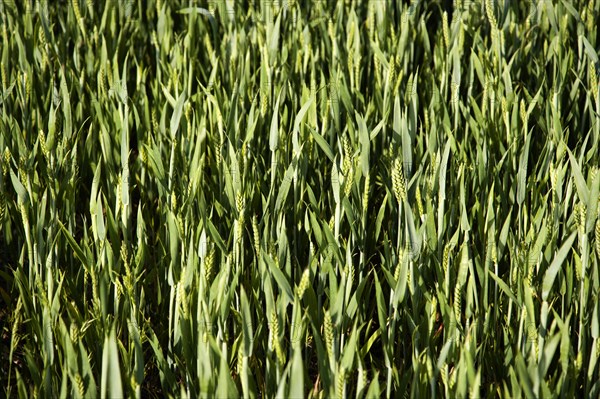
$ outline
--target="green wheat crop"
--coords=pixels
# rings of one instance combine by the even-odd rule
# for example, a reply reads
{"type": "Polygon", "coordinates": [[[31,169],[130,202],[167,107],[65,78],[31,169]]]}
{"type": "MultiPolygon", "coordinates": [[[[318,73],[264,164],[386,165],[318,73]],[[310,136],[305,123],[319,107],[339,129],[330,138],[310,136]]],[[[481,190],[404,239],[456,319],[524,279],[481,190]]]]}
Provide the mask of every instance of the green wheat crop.
{"type": "Polygon", "coordinates": [[[599,0],[518,1],[268,0],[0,0],[0,381],[6,397],[372,398],[387,397],[600,397],[600,193],[599,0]]]}

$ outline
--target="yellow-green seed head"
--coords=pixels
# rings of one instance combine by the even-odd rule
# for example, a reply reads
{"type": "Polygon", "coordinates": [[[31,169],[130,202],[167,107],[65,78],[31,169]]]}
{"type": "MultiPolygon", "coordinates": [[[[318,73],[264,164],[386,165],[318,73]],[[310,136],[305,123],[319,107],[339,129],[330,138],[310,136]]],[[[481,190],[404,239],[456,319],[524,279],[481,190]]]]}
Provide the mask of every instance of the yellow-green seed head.
{"type": "Polygon", "coordinates": [[[388,75],[388,80],[390,87],[393,87],[395,81],[394,80],[396,76],[395,65],[395,57],[392,55],[389,62],[388,75]]]}
{"type": "Polygon", "coordinates": [[[330,358],[333,356],[333,329],[331,317],[329,311],[326,311],[324,315],[324,332],[326,344],[326,349],[328,354],[330,358]]]}
{"type": "Polygon", "coordinates": [[[261,94],[260,99],[261,97],[260,108],[260,112],[262,117],[265,117],[266,113],[268,109],[268,94],[266,90],[261,90],[261,94]]]}
{"type": "Polygon", "coordinates": [[[444,387],[448,387],[448,367],[446,363],[444,363],[440,370],[440,375],[442,383],[442,384],[444,387]]]}
{"type": "Polygon", "coordinates": [[[223,161],[221,149],[222,143],[219,143],[215,144],[215,160],[217,164],[217,165],[221,165],[222,161],[223,161]]]}
{"type": "Polygon", "coordinates": [[[554,166],[554,164],[551,160],[550,167],[550,173],[551,187],[553,191],[556,191],[557,173],[557,171],[554,166]]]}
{"type": "Polygon", "coordinates": [[[445,10],[442,16],[442,24],[443,38],[446,49],[449,49],[450,43],[450,38],[448,20],[448,15],[446,11],[445,10]]]}
{"type": "Polygon", "coordinates": [[[397,264],[395,268],[394,275],[394,280],[398,281],[398,280],[400,276],[401,267],[404,260],[404,248],[400,248],[399,251],[398,256],[398,260],[397,264]]]}
{"type": "Polygon", "coordinates": [[[242,143],[241,158],[241,171],[243,175],[243,172],[246,168],[246,161],[248,156],[248,152],[247,143],[245,140],[243,144],[242,143]]]}
{"type": "Polygon", "coordinates": [[[5,91],[8,86],[8,79],[4,65],[1,61],[0,64],[0,72],[2,84],[3,91],[4,89],[5,91]]]}
{"type": "Polygon", "coordinates": [[[595,2],[592,0],[593,1],[588,1],[588,6],[587,11],[588,17],[586,21],[586,28],[590,35],[596,33],[597,21],[595,17],[596,13],[595,12],[595,2]]]}
{"type": "Polygon", "coordinates": [[[368,208],[369,199],[370,185],[370,173],[368,173],[365,177],[365,182],[364,186],[362,202],[363,208],[363,212],[366,212],[368,208]]]}
{"type": "Polygon", "coordinates": [[[336,387],[336,392],[337,398],[342,398],[344,397],[345,377],[346,372],[344,367],[340,366],[338,370],[337,376],[336,387]]]}
{"type": "Polygon", "coordinates": [[[352,151],[350,141],[346,135],[343,139],[344,158],[342,168],[342,172],[345,176],[346,175],[351,165],[352,151]]]}
{"type": "Polygon", "coordinates": [[[177,196],[175,192],[173,191],[172,190],[170,198],[171,202],[171,207],[174,213],[177,209],[177,196]]]}
{"type": "Polygon", "coordinates": [[[120,250],[120,255],[121,259],[126,267],[126,269],[129,265],[129,256],[127,246],[125,242],[122,242],[120,250]]]}
{"type": "Polygon", "coordinates": [[[417,205],[420,217],[424,216],[424,210],[423,206],[422,201],[420,186],[417,186],[416,193],[416,197],[417,205]]]}
{"type": "Polygon", "coordinates": [[[301,278],[298,288],[298,294],[299,298],[302,298],[310,282],[309,281],[310,276],[309,269],[305,269],[301,278]]]}
{"type": "Polygon", "coordinates": [[[123,288],[121,283],[119,279],[116,279],[114,283],[116,289],[115,289],[117,300],[121,300],[120,299],[123,295],[123,288]]]}
{"type": "Polygon", "coordinates": [[[26,71],[23,75],[23,82],[25,89],[25,93],[26,95],[25,100],[28,101],[30,97],[31,93],[31,80],[27,72],[26,71]]]}
{"type": "Polygon", "coordinates": [[[392,170],[392,186],[394,194],[398,202],[402,203],[406,197],[406,192],[405,181],[401,162],[399,158],[397,158],[393,161],[392,170]]]}
{"type": "Polygon", "coordinates": [[[450,370],[449,377],[449,383],[448,385],[450,388],[451,391],[454,387],[456,383],[456,378],[457,378],[456,374],[457,374],[455,369],[454,367],[450,370]]]}
{"type": "Polygon", "coordinates": [[[86,392],[85,387],[84,381],[79,373],[78,372],[75,376],[75,385],[79,394],[80,397],[84,397],[86,392]]]}
{"type": "Polygon", "coordinates": [[[333,22],[331,18],[329,18],[327,27],[329,36],[330,36],[330,39],[333,40],[335,39],[335,33],[334,26],[333,22]]]}
{"type": "Polygon", "coordinates": [[[179,299],[180,307],[182,312],[182,316],[187,319],[189,316],[188,300],[184,285],[182,281],[180,281],[177,285],[177,296],[179,299]]]}
{"type": "Polygon", "coordinates": [[[590,60],[588,64],[588,70],[590,86],[590,89],[592,93],[593,98],[597,103],[598,99],[599,91],[599,86],[596,68],[593,62],[590,60]]]}
{"type": "Polygon", "coordinates": [[[243,213],[245,206],[245,201],[243,196],[242,193],[238,192],[237,194],[236,192],[236,208],[238,212],[238,213],[243,214],[243,213]]]}
{"type": "Polygon", "coordinates": [[[506,126],[510,125],[509,124],[509,119],[508,106],[506,100],[507,99],[503,97],[501,101],[501,106],[503,118],[506,126]]]}
{"type": "Polygon", "coordinates": [[[212,281],[214,265],[215,261],[215,247],[211,246],[204,261],[204,277],[207,283],[209,283],[212,281]]]}
{"type": "Polygon", "coordinates": [[[380,84],[380,61],[379,57],[375,54],[373,55],[374,61],[374,73],[378,84],[380,84]]]}
{"type": "Polygon", "coordinates": [[[41,51],[45,54],[47,42],[44,30],[42,26],[40,25],[38,29],[38,39],[41,46],[41,51]]]}
{"type": "Polygon", "coordinates": [[[260,237],[257,219],[257,217],[253,215],[252,222],[253,240],[257,257],[261,256],[260,255],[260,237]]]}
{"type": "Polygon", "coordinates": [[[345,177],[344,182],[344,192],[345,196],[349,196],[350,193],[353,185],[354,179],[354,167],[350,166],[345,177]]]}
{"type": "Polygon", "coordinates": [[[47,160],[48,157],[48,151],[46,143],[46,138],[43,130],[41,128],[38,133],[39,143],[40,141],[40,147],[42,151],[42,153],[47,160]]]}
{"type": "Polygon", "coordinates": [[[147,152],[146,147],[142,146],[140,148],[140,159],[144,167],[148,167],[148,156],[147,152]]]}
{"type": "Polygon", "coordinates": [[[461,317],[461,302],[462,290],[460,285],[456,283],[454,294],[454,312],[457,323],[460,323],[461,317]]]}
{"type": "Polygon", "coordinates": [[[3,221],[7,213],[7,206],[5,197],[3,193],[1,191],[0,193],[0,223],[3,221]]]}
{"type": "Polygon", "coordinates": [[[595,246],[597,258],[600,260],[600,218],[599,218],[596,223],[595,232],[595,246]]]}
{"type": "Polygon", "coordinates": [[[525,104],[525,100],[521,99],[520,104],[520,116],[524,126],[527,127],[528,116],[527,111],[525,104]]]}
{"type": "Polygon", "coordinates": [[[494,30],[497,28],[497,23],[494,12],[494,0],[486,0],[486,15],[490,24],[494,30]]]}
{"type": "Polygon", "coordinates": [[[585,204],[581,204],[581,205],[579,209],[579,219],[578,224],[580,229],[581,235],[585,235],[586,222],[587,208],[585,204]]]}
{"type": "Polygon", "coordinates": [[[274,350],[276,354],[278,360],[280,364],[285,364],[285,359],[279,340],[279,325],[277,315],[273,310],[270,318],[272,345],[274,350]]]}
{"type": "Polygon", "coordinates": [[[485,85],[484,86],[482,96],[482,106],[481,104],[482,113],[485,114],[487,110],[488,92],[489,80],[487,80],[485,85]]]}
{"type": "Polygon", "coordinates": [[[237,358],[237,362],[236,367],[238,375],[241,375],[243,371],[243,360],[244,358],[243,347],[241,344],[238,349],[237,358]]]}

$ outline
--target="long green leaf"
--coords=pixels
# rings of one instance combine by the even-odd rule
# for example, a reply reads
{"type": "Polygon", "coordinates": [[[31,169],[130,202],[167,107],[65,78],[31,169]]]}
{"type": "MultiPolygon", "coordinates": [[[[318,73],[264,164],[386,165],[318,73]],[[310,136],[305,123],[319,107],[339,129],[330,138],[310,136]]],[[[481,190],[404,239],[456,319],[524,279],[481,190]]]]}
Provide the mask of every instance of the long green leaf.
{"type": "Polygon", "coordinates": [[[574,231],[566,240],[563,244],[560,249],[556,254],[552,262],[546,271],[543,281],[542,288],[542,296],[543,300],[547,300],[550,294],[550,291],[557,275],[560,270],[577,235],[574,231]]]}

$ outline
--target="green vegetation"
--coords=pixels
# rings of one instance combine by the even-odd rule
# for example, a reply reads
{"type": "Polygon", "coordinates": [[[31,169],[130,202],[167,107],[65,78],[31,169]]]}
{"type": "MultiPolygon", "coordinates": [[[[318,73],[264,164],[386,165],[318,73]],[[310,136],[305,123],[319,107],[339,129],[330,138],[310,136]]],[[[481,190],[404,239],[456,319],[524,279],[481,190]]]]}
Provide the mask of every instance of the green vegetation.
{"type": "Polygon", "coordinates": [[[600,296],[600,117],[598,41],[599,2],[594,0],[520,1],[318,1],[68,0],[0,0],[0,335],[0,382],[9,397],[306,397],[319,398],[408,397],[599,397],[600,296]]]}

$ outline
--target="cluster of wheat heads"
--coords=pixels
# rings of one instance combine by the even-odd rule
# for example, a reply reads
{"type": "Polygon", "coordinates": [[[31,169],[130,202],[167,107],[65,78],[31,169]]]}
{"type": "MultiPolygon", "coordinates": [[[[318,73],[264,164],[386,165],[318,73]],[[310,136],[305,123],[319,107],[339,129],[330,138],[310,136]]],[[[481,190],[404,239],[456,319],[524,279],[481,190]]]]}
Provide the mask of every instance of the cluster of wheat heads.
{"type": "Polygon", "coordinates": [[[252,2],[177,0],[0,0],[0,382],[7,397],[307,397],[311,398],[446,397],[596,397],[600,394],[599,371],[600,218],[598,32],[600,1],[522,1],[257,0],[252,2]]]}

